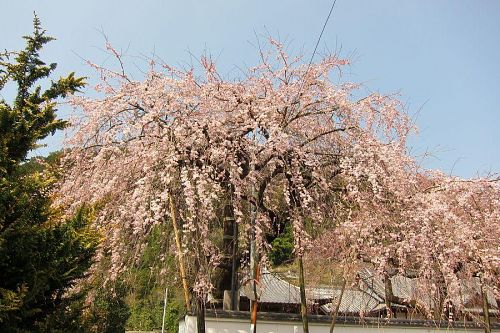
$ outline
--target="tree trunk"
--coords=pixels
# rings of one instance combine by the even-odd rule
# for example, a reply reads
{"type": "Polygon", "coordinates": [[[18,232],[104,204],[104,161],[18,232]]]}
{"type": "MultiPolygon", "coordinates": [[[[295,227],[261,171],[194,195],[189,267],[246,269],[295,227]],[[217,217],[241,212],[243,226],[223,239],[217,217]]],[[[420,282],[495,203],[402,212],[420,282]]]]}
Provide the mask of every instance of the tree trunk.
{"type": "Polygon", "coordinates": [[[170,213],[172,221],[175,238],[177,251],[177,255],[180,273],[183,287],[184,295],[185,307],[187,311],[190,309],[190,300],[189,291],[184,262],[182,249],[181,246],[180,236],[178,228],[177,217],[177,213],[174,201],[170,193],[169,195],[169,199],[170,213]]]}
{"type": "Polygon", "coordinates": [[[384,284],[385,298],[385,302],[387,314],[387,318],[391,318],[393,315],[392,307],[391,306],[391,302],[394,297],[392,286],[392,283],[388,274],[384,274],[384,284]]]}
{"type": "MultiPolygon", "coordinates": [[[[343,281],[341,290],[340,295],[335,308],[332,314],[332,320],[330,328],[330,333],[333,333],[335,328],[336,320],[341,303],[343,296],[347,283],[347,279],[344,278],[343,281]]],[[[332,305],[333,307],[333,302],[332,305]]]]}
{"type": "Polygon", "coordinates": [[[302,256],[299,256],[298,260],[299,264],[299,285],[300,289],[301,307],[301,314],[303,326],[303,333],[309,333],[308,325],[307,310],[307,303],[305,291],[305,280],[304,275],[303,260],[302,256]]]}
{"type": "Polygon", "coordinates": [[[220,273],[219,278],[220,280],[215,284],[222,297],[225,290],[230,290],[231,301],[229,305],[229,310],[237,310],[237,273],[238,267],[237,263],[238,259],[237,257],[238,243],[238,227],[234,217],[232,204],[228,203],[224,206],[223,229],[223,245],[222,256],[223,256],[221,264],[218,269],[220,273]]]}
{"type": "Polygon", "coordinates": [[[415,299],[410,300],[394,295],[393,291],[392,282],[390,279],[390,275],[386,273],[383,279],[384,283],[384,287],[385,297],[384,299],[387,310],[387,314],[388,318],[392,317],[394,314],[392,310],[392,303],[405,306],[409,308],[412,308],[418,311],[426,317],[431,318],[432,312],[427,311],[426,307],[422,303],[415,299]]]}

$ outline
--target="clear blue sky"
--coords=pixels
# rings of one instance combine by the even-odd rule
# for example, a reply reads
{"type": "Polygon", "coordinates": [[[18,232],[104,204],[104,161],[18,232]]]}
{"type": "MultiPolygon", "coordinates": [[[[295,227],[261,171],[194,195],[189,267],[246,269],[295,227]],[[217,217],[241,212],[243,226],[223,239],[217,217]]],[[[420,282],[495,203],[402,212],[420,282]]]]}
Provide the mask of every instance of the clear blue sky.
{"type": "MultiPolygon", "coordinates": [[[[424,163],[425,167],[441,169],[448,173],[468,177],[491,171],[500,173],[500,1],[494,0],[405,0],[337,0],[333,15],[323,36],[319,51],[341,49],[341,54],[350,57],[353,62],[347,77],[351,81],[364,82],[366,91],[399,92],[410,113],[418,113],[417,123],[421,133],[409,143],[415,155],[428,150],[435,155],[424,163]]],[[[264,36],[267,32],[289,42],[290,50],[310,56],[332,2],[328,0],[307,1],[235,0],[133,1],[129,0],[113,1],[12,0],[3,2],[0,29],[1,49],[17,49],[24,46],[20,36],[31,33],[32,13],[36,11],[50,35],[58,39],[48,45],[44,56],[47,61],[59,63],[58,71],[53,77],[75,70],[79,75],[96,76],[84,63],[80,57],[99,63],[109,62],[102,50],[104,40],[100,31],[104,32],[115,47],[135,56],[155,54],[171,64],[180,65],[190,61],[189,51],[197,56],[205,50],[218,57],[219,66],[227,78],[239,75],[234,66],[246,67],[256,64],[255,35],[264,36]]],[[[48,148],[38,153],[60,148],[62,139],[60,135],[48,140],[48,148]]],[[[144,67],[144,61],[130,56],[129,67],[144,67]]]]}

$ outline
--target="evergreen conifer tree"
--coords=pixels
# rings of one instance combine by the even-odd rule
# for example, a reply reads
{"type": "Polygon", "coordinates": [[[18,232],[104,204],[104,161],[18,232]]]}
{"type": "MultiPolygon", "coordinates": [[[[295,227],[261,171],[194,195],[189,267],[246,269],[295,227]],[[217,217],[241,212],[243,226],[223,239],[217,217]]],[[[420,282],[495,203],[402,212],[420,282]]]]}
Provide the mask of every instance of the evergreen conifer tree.
{"type": "Polygon", "coordinates": [[[56,67],[56,63],[46,64],[39,58],[43,46],[54,39],[46,35],[36,14],[34,20],[34,33],[30,36],[25,36],[26,46],[21,52],[0,52],[0,92],[8,86],[16,85],[16,96],[10,102],[0,98],[0,332],[55,331],[61,321],[57,314],[70,301],[65,292],[79,279],[83,277],[91,262],[97,243],[97,234],[89,229],[87,222],[92,212],[87,208],[82,209],[79,214],[69,221],[58,221],[57,214],[50,206],[49,192],[57,176],[37,161],[27,161],[28,153],[39,145],[39,141],[65,127],[66,122],[57,118],[57,100],[78,91],[85,85],[84,78],[76,76],[72,73],[55,81],[46,82],[56,67]]]}

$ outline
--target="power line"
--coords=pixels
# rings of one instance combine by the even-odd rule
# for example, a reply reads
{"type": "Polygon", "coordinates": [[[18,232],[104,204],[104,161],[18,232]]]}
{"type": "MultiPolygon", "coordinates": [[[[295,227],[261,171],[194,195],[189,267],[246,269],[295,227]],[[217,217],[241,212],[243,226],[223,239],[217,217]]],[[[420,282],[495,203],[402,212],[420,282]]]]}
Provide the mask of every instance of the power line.
{"type": "MultiPolygon", "coordinates": [[[[308,73],[314,57],[321,39],[329,20],[335,6],[337,0],[334,0],[327,17],[325,21],[320,34],[316,43],[314,50],[312,54],[306,70],[305,75],[308,73]]],[[[297,101],[300,97],[300,95],[302,91],[304,83],[304,81],[302,81],[299,91],[297,95],[297,101]]]]}
{"type": "Polygon", "coordinates": [[[332,13],[337,0],[334,0],[324,24],[314,49],[313,53],[309,62],[308,67],[306,73],[308,72],[310,65],[311,65],[316,52],[321,39],[326,27],[332,13]]]}

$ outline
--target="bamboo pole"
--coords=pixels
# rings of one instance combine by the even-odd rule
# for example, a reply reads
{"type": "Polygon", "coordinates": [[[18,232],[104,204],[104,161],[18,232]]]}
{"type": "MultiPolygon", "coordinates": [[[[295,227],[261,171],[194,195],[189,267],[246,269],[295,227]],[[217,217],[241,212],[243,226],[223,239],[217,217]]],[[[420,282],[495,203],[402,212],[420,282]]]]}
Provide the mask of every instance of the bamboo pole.
{"type": "Polygon", "coordinates": [[[169,201],[170,211],[174,232],[177,250],[177,254],[179,266],[180,273],[184,292],[184,298],[186,310],[189,311],[190,307],[190,300],[188,284],[186,276],[184,261],[179,232],[178,228],[177,217],[177,213],[174,201],[171,194],[169,192],[169,201]]]}

